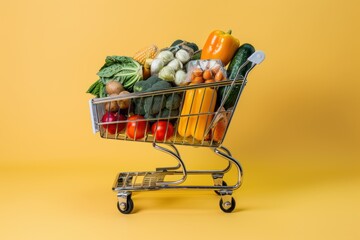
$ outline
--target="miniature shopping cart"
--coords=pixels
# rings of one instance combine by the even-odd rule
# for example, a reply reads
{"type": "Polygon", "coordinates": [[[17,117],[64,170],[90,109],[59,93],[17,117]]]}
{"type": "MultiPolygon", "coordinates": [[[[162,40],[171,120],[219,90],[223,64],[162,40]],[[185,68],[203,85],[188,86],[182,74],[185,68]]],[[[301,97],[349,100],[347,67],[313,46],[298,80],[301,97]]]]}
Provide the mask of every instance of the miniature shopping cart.
{"type": "MultiPolygon", "coordinates": [[[[232,212],[235,207],[235,200],[232,196],[233,191],[241,187],[243,171],[240,163],[232,156],[230,151],[222,145],[241,94],[247,82],[247,76],[253,68],[264,60],[265,56],[262,51],[255,51],[240,68],[238,72],[246,67],[247,71],[239,80],[238,78],[215,82],[173,87],[168,89],[148,92],[137,92],[110,97],[90,99],[90,107],[92,123],[94,133],[99,132],[102,138],[127,141],[151,143],[154,148],[168,154],[177,160],[177,165],[170,167],[160,167],[152,171],[144,171],[122,172],[118,173],[112,189],[117,193],[117,206],[119,211],[124,214],[130,213],[134,207],[131,193],[140,191],[170,189],[202,189],[213,190],[221,197],[219,206],[223,212],[232,212]],[[165,99],[176,95],[181,98],[178,114],[171,113],[138,119],[132,119],[128,116],[134,115],[133,108],[129,107],[125,110],[118,110],[117,115],[121,114],[129,118],[116,118],[111,121],[101,121],[109,111],[110,102],[125,100],[136,102],[157,98],[165,99]],[[224,169],[216,170],[188,170],[176,146],[177,145],[184,145],[196,147],[208,147],[217,155],[227,160],[227,165],[224,169]],[[186,94],[192,91],[198,91],[202,89],[212,89],[215,93],[221,89],[226,90],[222,98],[218,101],[214,110],[195,113],[180,111],[184,106],[186,94]],[[180,121],[192,119],[196,121],[202,117],[208,117],[208,124],[201,139],[188,135],[182,136],[177,130],[180,121]],[[174,130],[169,138],[165,137],[160,140],[149,129],[159,121],[164,121],[172,125],[174,130]],[[214,139],[211,133],[220,115],[226,115],[228,120],[225,130],[220,139],[214,139]],[[208,176],[213,179],[213,185],[192,185],[187,184],[188,175],[197,175],[208,176]],[[234,88],[239,88],[235,103],[231,108],[225,109],[224,105],[231,92],[234,88]],[[228,185],[223,179],[234,165],[236,170],[236,184],[228,185]],[[128,128],[124,126],[129,124],[135,125],[135,135],[129,135],[128,128]],[[144,132],[140,137],[136,137],[138,132],[144,132]],[[141,123],[145,130],[139,127],[141,123]],[[108,130],[112,126],[112,131],[108,130]]],[[[169,133],[167,128],[164,136],[169,133]]],[[[214,93],[212,101],[216,98],[214,93]]]]}

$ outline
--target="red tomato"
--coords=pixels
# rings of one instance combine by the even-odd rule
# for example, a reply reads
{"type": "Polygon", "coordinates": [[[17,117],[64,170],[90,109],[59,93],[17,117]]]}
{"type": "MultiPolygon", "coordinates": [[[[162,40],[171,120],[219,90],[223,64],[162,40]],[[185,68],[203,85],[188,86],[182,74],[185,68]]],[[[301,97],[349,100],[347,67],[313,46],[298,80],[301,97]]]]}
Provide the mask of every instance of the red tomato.
{"type": "Polygon", "coordinates": [[[173,136],[174,131],[174,127],[173,126],[170,122],[166,121],[159,121],[153,124],[151,129],[152,131],[152,133],[157,141],[163,141],[165,138],[166,140],[173,136]]]}
{"type": "MultiPolygon", "coordinates": [[[[110,112],[106,112],[103,116],[101,120],[101,122],[112,122],[124,120],[126,119],[125,116],[124,116],[120,114],[110,112]]],[[[119,123],[115,124],[115,123],[113,124],[108,124],[102,125],[104,129],[107,129],[108,133],[113,134],[115,134],[117,130],[118,133],[124,129],[125,127],[125,123],[119,123]]]]}
{"type": "Polygon", "coordinates": [[[145,132],[147,123],[144,119],[143,121],[141,120],[145,118],[144,117],[140,115],[134,115],[130,117],[129,116],[127,126],[126,133],[129,138],[134,139],[134,140],[143,138],[145,136],[145,132]],[[138,121],[135,121],[136,120],[138,121]]]}

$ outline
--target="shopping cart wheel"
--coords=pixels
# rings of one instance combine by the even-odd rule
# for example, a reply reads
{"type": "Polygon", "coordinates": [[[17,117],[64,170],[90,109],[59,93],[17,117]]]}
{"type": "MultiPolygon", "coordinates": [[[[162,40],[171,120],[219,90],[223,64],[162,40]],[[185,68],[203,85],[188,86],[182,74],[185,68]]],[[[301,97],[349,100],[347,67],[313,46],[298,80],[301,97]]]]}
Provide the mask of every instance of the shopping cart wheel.
{"type": "Polygon", "coordinates": [[[130,194],[127,198],[126,202],[119,202],[118,200],[117,205],[117,207],[120,212],[124,214],[128,214],[131,213],[134,207],[134,204],[131,198],[131,196],[130,194]]]}
{"type": "Polygon", "coordinates": [[[220,204],[219,202],[220,207],[223,212],[228,213],[232,212],[235,208],[236,204],[235,200],[232,196],[231,198],[231,201],[227,201],[223,202],[223,199],[220,199],[220,204]]]}
{"type": "MultiPolygon", "coordinates": [[[[219,191],[220,190],[214,190],[214,191],[217,195],[221,195],[219,191]]],[[[222,183],[222,186],[227,186],[227,184],[224,180],[222,183]]]]}

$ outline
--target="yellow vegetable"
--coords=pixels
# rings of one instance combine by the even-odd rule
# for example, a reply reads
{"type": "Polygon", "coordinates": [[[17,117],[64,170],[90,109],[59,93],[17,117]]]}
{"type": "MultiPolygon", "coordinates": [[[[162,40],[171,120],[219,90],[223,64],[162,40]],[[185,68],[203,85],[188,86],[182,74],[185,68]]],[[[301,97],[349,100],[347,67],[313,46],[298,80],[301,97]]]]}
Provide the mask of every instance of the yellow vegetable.
{"type": "Polygon", "coordinates": [[[181,117],[179,123],[178,132],[181,136],[186,137],[193,136],[197,140],[201,141],[206,139],[205,133],[211,122],[213,117],[213,113],[215,108],[217,93],[214,89],[208,87],[206,88],[200,88],[195,90],[191,90],[187,91],[185,96],[184,103],[181,115],[192,114],[196,114],[196,116],[186,117],[181,117]]]}
{"type": "Polygon", "coordinates": [[[145,61],[145,62],[143,66],[143,80],[144,80],[148,79],[151,75],[151,64],[153,60],[154,59],[148,58],[145,61]]]}
{"type": "Polygon", "coordinates": [[[146,59],[150,58],[153,59],[157,55],[159,50],[157,46],[156,45],[152,45],[150,46],[140,50],[134,54],[133,59],[140,63],[142,65],[144,65],[146,60],[146,59]]]}
{"type": "Polygon", "coordinates": [[[192,125],[192,135],[195,139],[200,141],[207,137],[204,135],[212,120],[214,114],[202,114],[205,113],[210,113],[214,112],[216,101],[217,93],[215,89],[209,88],[200,88],[196,90],[195,97],[195,103],[192,114],[200,113],[202,115],[195,116],[190,120],[192,125]]]}
{"type": "MultiPolygon", "coordinates": [[[[192,110],[194,103],[192,104],[193,98],[194,100],[195,92],[197,90],[188,90],[185,95],[184,102],[181,113],[182,116],[185,115],[191,114],[192,110]]],[[[178,132],[181,136],[186,137],[190,136],[192,131],[191,130],[190,117],[181,117],[179,123],[178,128],[178,132]]]]}

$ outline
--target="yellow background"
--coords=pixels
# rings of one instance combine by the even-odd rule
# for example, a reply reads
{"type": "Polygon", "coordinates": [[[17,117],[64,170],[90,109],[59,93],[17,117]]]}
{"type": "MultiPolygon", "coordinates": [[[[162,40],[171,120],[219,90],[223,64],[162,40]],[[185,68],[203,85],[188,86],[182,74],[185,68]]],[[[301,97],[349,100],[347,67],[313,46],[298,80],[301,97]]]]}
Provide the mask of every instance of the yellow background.
{"type": "MultiPolygon", "coordinates": [[[[0,143],[0,239],[107,239],[124,238],[217,239],[221,238],[264,239],[359,239],[360,203],[360,147],[359,50],[360,8],[357,0],[245,1],[133,1],[37,0],[27,1],[13,0],[0,2],[1,50],[0,143]],[[249,42],[266,53],[266,60],[251,73],[224,144],[243,165],[245,173],[243,186],[233,193],[238,205],[232,214],[223,214],[218,207],[219,198],[210,191],[164,191],[140,193],[134,196],[135,209],[132,215],[121,215],[116,208],[116,195],[111,189],[116,172],[132,170],[151,170],[157,167],[172,164],[171,160],[154,150],[147,144],[106,140],[92,134],[88,101],[92,97],[84,92],[97,79],[96,74],[107,55],[131,55],[139,49],[153,43],[161,47],[167,46],[178,38],[195,42],[201,47],[212,29],[230,29],[242,43],[249,42]]],[[[222,162],[208,149],[179,147],[189,168],[199,169],[222,166],[222,162]]],[[[194,183],[203,183],[203,179],[194,179],[194,183]]]]}

